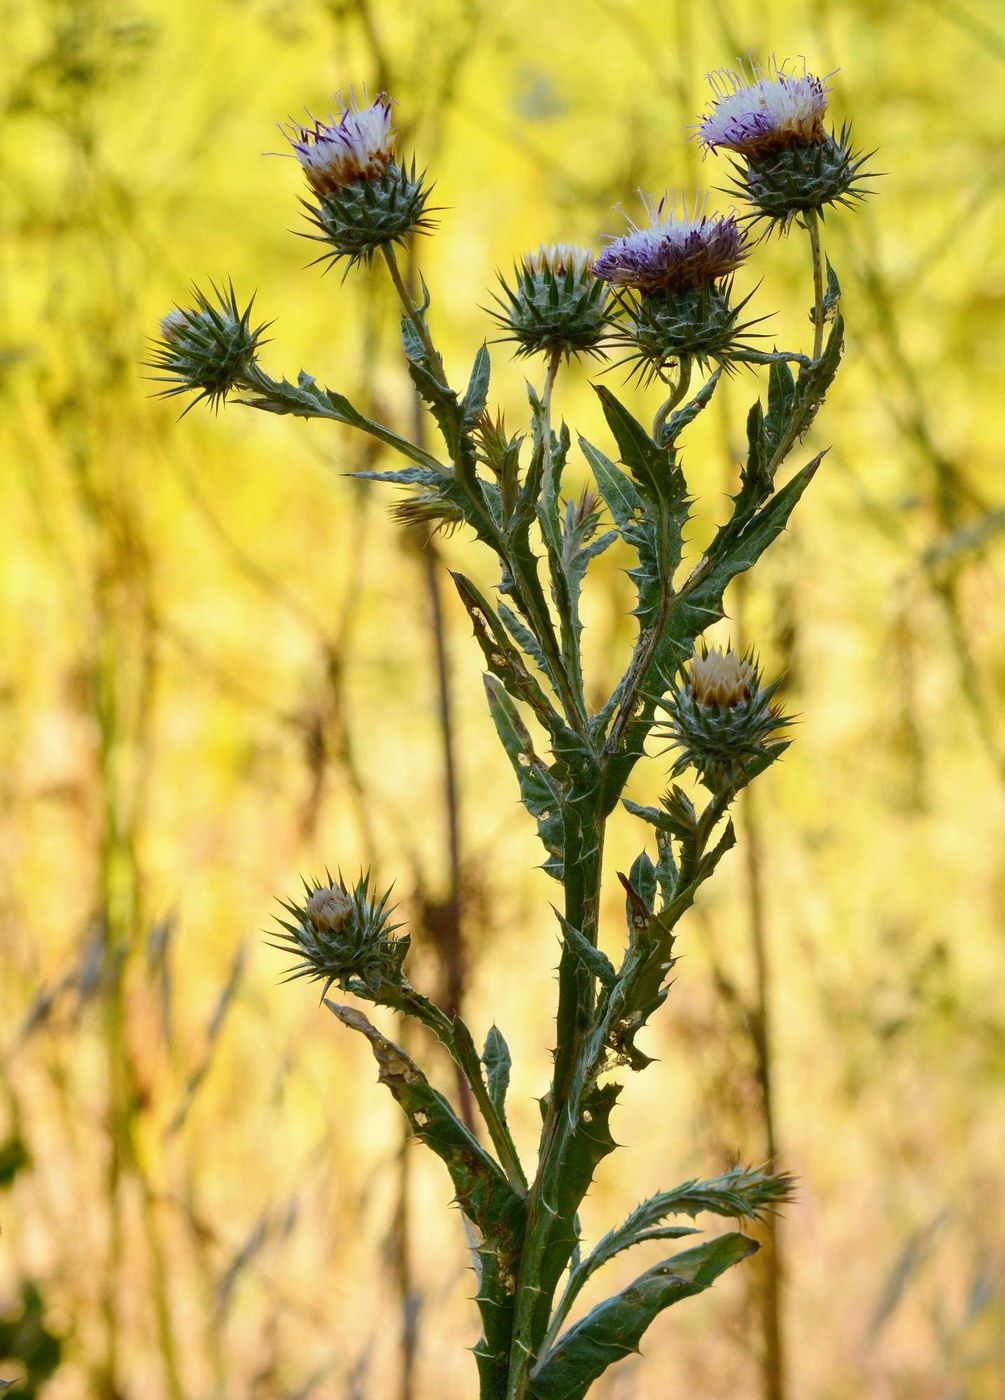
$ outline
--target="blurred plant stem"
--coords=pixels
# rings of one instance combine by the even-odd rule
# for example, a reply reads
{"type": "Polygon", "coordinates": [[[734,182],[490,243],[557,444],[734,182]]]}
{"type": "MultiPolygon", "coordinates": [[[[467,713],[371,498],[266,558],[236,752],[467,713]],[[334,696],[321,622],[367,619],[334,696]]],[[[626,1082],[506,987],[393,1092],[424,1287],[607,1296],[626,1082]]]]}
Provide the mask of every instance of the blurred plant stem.
{"type": "MultiPolygon", "coordinates": [[[[750,998],[741,1016],[753,1053],[761,1138],[754,1151],[773,1170],[779,1161],[775,1098],[775,1074],[772,1007],[774,989],[766,908],[765,846],[758,798],[752,784],[740,794],[738,829],[744,864],[744,893],[750,962],[753,974],[750,998]]],[[[751,1274],[756,1295],[761,1337],[760,1374],[762,1400],[784,1400],[788,1394],[784,1318],[784,1262],[781,1223],[777,1215],[769,1212],[762,1224],[762,1252],[753,1262],[751,1274]]],[[[733,613],[740,650],[748,646],[746,619],[750,580],[743,574],[733,584],[733,613]]],[[[724,403],[720,409],[725,459],[729,460],[729,425],[724,403]]],[[[815,280],[815,309],[821,306],[822,284],[815,280]]]]}
{"type": "MultiPolygon", "coordinates": [[[[759,1090],[763,1147],[759,1153],[772,1168],[779,1159],[775,1120],[774,1065],[771,1005],[773,990],[765,913],[762,833],[756,797],[750,787],[741,796],[740,831],[744,857],[750,948],[754,969],[754,998],[749,1017],[750,1033],[755,1055],[755,1069],[759,1090]]],[[[781,1225],[777,1216],[769,1213],[764,1222],[763,1253],[755,1263],[755,1272],[761,1276],[760,1299],[762,1347],[762,1394],[765,1400],[784,1400],[786,1389],[783,1307],[784,1262],[781,1247],[781,1225]]]]}

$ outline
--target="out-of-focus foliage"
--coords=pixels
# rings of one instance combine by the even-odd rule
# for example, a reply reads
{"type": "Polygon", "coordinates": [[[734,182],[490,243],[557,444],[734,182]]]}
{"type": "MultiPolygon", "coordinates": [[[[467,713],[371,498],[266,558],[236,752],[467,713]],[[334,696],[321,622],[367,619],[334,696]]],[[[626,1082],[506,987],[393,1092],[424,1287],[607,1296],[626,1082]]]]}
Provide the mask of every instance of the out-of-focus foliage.
{"type": "MultiPolygon", "coordinates": [[[[595,1237],[642,1197],[686,1176],[775,1151],[803,1185],[778,1234],[787,1395],[835,1400],[990,1400],[1005,1390],[1004,871],[1001,419],[1005,22],[988,0],[640,4],[637,0],[377,0],[362,2],[6,0],[3,16],[0,487],[0,745],[0,1025],[5,1191],[0,1197],[0,1317],[16,1319],[34,1287],[42,1332],[63,1342],[46,1398],[469,1396],[469,1276],[444,1173],[406,1149],[366,1057],[298,985],[279,987],[281,964],[259,935],[304,873],[369,866],[402,897],[428,987],[464,991],[473,1024],[500,1023],[516,1053],[510,1103],[518,1138],[536,1132],[555,944],[549,885],[485,714],[476,650],[458,603],[444,597],[460,801],[464,963],[445,939],[450,886],[427,549],[387,519],[385,500],[337,475],[374,462],[341,428],[198,409],[181,423],[140,378],[145,339],[192,279],[227,278],[276,326],[262,359],[275,374],[306,368],[404,427],[413,410],[382,285],[307,269],[296,162],[260,157],[284,146],[274,123],[355,83],[393,92],[403,147],[431,170],[442,228],[420,251],[441,341],[461,365],[489,334],[492,274],[541,241],[620,233],[643,190],[726,179],[680,132],[705,106],[702,74],[748,51],[798,53],[834,79],[833,109],[888,173],[862,212],[828,216],[824,237],[845,291],[849,365],[813,441],[832,448],[788,535],[730,610],[802,719],[787,757],[764,779],[721,881],[682,928],[677,986],[645,1044],[663,1063],[627,1090],[616,1136],[630,1145],[599,1178],[584,1224],[595,1237]]],[[[754,1276],[670,1314],[647,1335],[648,1366],[612,1372],[599,1396],[757,1396],[767,1289],[754,1276]]],[[[604,557],[588,604],[588,644],[614,673],[631,633],[623,559],[604,557]]],[[[734,481],[747,382],[686,464],[709,509],[734,481]]],[[[771,241],[743,274],[759,315],[789,305],[799,244],[771,241]]],[[[567,380],[557,410],[598,443],[605,431],[584,376],[567,380]]],[[[523,402],[525,364],[496,373],[505,402],[523,402]]],[[[435,548],[472,573],[462,532],[435,548]]],[[[626,869],[634,840],[627,822],[609,866],[626,869]]],[[[773,323],[783,344],[804,332],[788,311],[773,323]]],[[[26,1376],[15,1356],[0,1377],[26,1376]]]]}

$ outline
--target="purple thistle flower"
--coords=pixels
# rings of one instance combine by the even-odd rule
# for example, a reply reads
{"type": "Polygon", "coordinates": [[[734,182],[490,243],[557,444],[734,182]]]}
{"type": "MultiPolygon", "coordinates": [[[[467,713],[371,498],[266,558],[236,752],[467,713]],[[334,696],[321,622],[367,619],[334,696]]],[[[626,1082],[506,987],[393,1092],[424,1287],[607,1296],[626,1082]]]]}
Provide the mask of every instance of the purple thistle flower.
{"type": "Polygon", "coordinates": [[[337,118],[330,115],[325,123],[314,119],[312,128],[293,122],[287,136],[313,190],[319,197],[334,192],[356,181],[380,178],[394,156],[394,134],[390,127],[391,101],[384,93],[371,104],[360,107],[353,93],[337,118]]]}
{"type": "Polygon", "coordinates": [[[651,225],[643,229],[632,223],[632,232],[613,240],[594,262],[592,270],[595,277],[616,286],[631,288],[645,294],[680,291],[710,284],[728,275],[739,267],[749,250],[745,236],[733,215],[709,217],[704,214],[705,200],[697,201],[690,213],[682,199],[678,209],[677,196],[671,193],[655,204],[651,197],[643,197],[651,225]]]}
{"type": "Polygon", "coordinates": [[[748,73],[741,60],[736,71],[721,69],[706,75],[715,95],[708,112],[697,125],[696,136],[708,151],[721,147],[746,156],[757,156],[779,147],[808,145],[824,141],[826,135],[823,124],[828,89],[820,78],[806,72],[796,73],[786,71],[788,60],[781,64],[771,55],[765,67],[751,58],[748,73]]]}

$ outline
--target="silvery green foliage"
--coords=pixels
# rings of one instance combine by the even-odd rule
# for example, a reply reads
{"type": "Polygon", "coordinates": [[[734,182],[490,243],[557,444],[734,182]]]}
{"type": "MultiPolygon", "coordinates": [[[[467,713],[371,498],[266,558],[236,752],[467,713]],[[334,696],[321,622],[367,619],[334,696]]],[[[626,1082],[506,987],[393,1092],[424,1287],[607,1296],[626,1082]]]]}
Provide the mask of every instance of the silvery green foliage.
{"type": "MultiPolygon", "coordinates": [[[[698,343],[694,328],[717,296],[727,307],[731,272],[754,251],[733,221],[649,200],[650,226],[619,239],[591,267],[584,250],[563,243],[524,257],[498,314],[523,355],[539,354],[546,366],[541,392],[530,388],[528,432],[511,434],[489,410],[491,363],[486,346],[477,349],[464,387],[450,385],[430,331],[428,291],[416,305],[397,267],[393,245],[406,234],[372,222],[388,171],[397,169],[387,100],[366,107],[351,101],[338,119],[295,130],[293,143],[317,202],[337,200],[341,219],[360,209],[363,255],[340,224],[331,252],[353,264],[380,252],[402,304],[402,347],[410,378],[439,435],[439,449],[411,442],[302,371],[295,382],[270,377],[257,361],[257,341],[231,295],[216,311],[208,298],[166,323],[157,361],[185,380],[185,354],[202,355],[185,386],[214,400],[237,390],[248,407],[325,420],[365,433],[405,462],[356,475],[403,490],[396,514],[405,522],[466,529],[496,560],[499,581],[490,597],[459,571],[452,576],[480,649],[489,713],[543,847],[543,869],[561,888],[559,981],[553,1078],[542,1103],[543,1124],[532,1172],[526,1171],[506,1119],[511,1055],[500,1028],[491,1026],[480,1054],[470,1029],[412,987],[405,973],[408,937],[395,937],[388,902],[364,875],[350,892],[338,884],[305,884],[305,899],[286,903],[279,944],[295,956],[291,977],[306,977],[419,1020],[444,1046],[469,1084],[489,1145],[480,1142],[416,1063],[354,1007],[325,1002],[339,1021],[369,1039],[380,1074],[416,1133],[444,1162],[473,1235],[482,1334],[475,1351],[482,1400],[580,1400],[606,1368],[636,1348],[652,1320],[758,1248],[745,1233],[723,1233],[645,1269],[631,1285],[569,1323],[580,1290],[610,1259],[637,1245],[694,1235],[696,1227],[672,1222],[706,1213],[751,1221],[790,1198],[789,1177],[745,1168],[651,1196],[584,1257],[577,1214],[600,1162],[616,1148],[609,1126],[623,1075],[652,1063],[637,1041],[668,995],[679,922],[735,840],[728,812],[737,794],[787,747],[777,736],[787,722],[750,659],[708,652],[701,639],[723,616],[724,591],[779,537],[824,454],[784,475],[790,454],[812,425],[840,363],[843,333],[837,277],[821,258],[815,209],[805,220],[812,249],[814,353],[759,353],[735,342],[737,308],[722,311],[722,343],[698,343]],[[764,366],[766,383],[747,415],[747,451],[728,516],[699,557],[685,559],[684,538],[693,504],[681,457],[688,430],[712,402],[725,365],[764,366]],[[574,449],[570,430],[552,425],[552,397],[561,362],[573,356],[615,353],[626,344],[670,393],[647,427],[605,383],[595,386],[609,435],[602,445],[579,437],[575,448],[593,483],[573,498],[562,483],[574,449]],[[580,595],[592,562],[618,540],[633,554],[636,636],[621,678],[598,709],[587,704],[580,595]],[[625,933],[603,930],[616,960],[599,946],[605,824],[620,805],[642,824],[650,845],[619,878],[625,897],[625,933]],[[675,782],[655,807],[622,800],[627,780],[660,736],[677,749],[671,777],[693,771],[707,791],[700,799],[675,782]],[[688,397],[692,372],[721,363],[688,397]],[[218,341],[220,379],[204,360],[218,341]],[[604,281],[621,301],[612,311],[604,281]]],[[[822,85],[775,70],[768,118],[748,112],[750,83],[738,80],[705,121],[704,138],[710,147],[745,140],[755,163],[781,130],[787,150],[821,145],[822,85]]]]}

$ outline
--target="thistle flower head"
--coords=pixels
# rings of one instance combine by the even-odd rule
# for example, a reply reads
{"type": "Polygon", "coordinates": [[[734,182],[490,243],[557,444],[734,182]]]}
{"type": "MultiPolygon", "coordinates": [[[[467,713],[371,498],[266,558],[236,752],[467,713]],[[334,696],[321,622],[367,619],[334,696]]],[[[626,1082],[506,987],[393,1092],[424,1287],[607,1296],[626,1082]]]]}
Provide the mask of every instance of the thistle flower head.
{"type": "Polygon", "coordinates": [[[591,274],[592,251],[577,245],[561,243],[541,246],[535,251],[526,253],[515,268],[512,286],[501,275],[499,279],[504,296],[495,298],[500,308],[490,312],[507,333],[503,338],[517,341],[519,355],[560,353],[569,358],[581,354],[598,354],[610,321],[610,299],[607,287],[591,274]]]}
{"type": "Polygon", "coordinates": [[[752,58],[746,67],[740,59],[737,70],[721,69],[706,75],[714,94],[709,111],[697,125],[697,137],[708,151],[721,147],[745,156],[762,154],[775,148],[822,142],[826,135],[823,123],[828,91],[823,80],[807,72],[787,72],[789,60],[780,64],[772,55],[765,66],[752,58]]]}
{"type": "Polygon", "coordinates": [[[394,156],[394,133],[391,128],[391,101],[381,93],[373,103],[361,106],[352,92],[348,101],[337,116],[329,115],[325,122],[311,118],[311,125],[291,123],[287,136],[311,188],[317,196],[326,195],[358,180],[379,178],[394,156]]]}
{"type": "Polygon", "coordinates": [[[433,224],[424,212],[429,193],[422,174],[416,174],[414,163],[408,169],[395,158],[394,133],[391,127],[391,100],[383,93],[372,103],[360,105],[353,93],[338,115],[321,122],[312,118],[312,126],[292,122],[286,133],[316,201],[303,200],[310,219],[319,232],[306,235],[328,247],[318,261],[346,261],[348,268],[359,262],[369,263],[377,250],[402,241],[409,235],[427,231],[433,224]]]}
{"type": "Polygon", "coordinates": [[[631,221],[631,233],[613,240],[592,265],[595,277],[616,286],[630,288],[646,294],[676,291],[710,284],[724,278],[739,267],[749,251],[745,236],[733,215],[710,217],[705,213],[707,197],[695,200],[689,210],[685,200],[672,193],[655,202],[651,197],[643,197],[650,224],[642,228],[631,221]]]}
{"type": "Polygon", "coordinates": [[[382,987],[403,985],[402,965],[409,946],[409,938],[393,938],[395,927],[390,921],[393,910],[388,908],[390,890],[378,899],[371,888],[369,875],[365,873],[350,891],[328,876],[326,882],[304,883],[304,902],[281,901],[288,917],[278,920],[284,930],[272,945],[298,958],[286,980],[304,977],[324,983],[323,996],[334,982],[342,989],[379,998],[382,987]]]}
{"type": "Polygon", "coordinates": [[[732,650],[713,649],[694,654],[685,675],[661,707],[668,713],[668,722],[656,732],[679,751],[670,773],[674,777],[693,766],[704,783],[714,791],[741,785],[782,753],[788,744],[776,736],[792,722],[773,701],[780,681],[762,687],[758,669],[751,654],[741,656],[732,650]]]}
{"type": "Polygon", "coordinates": [[[612,285],[622,314],[617,324],[616,340],[628,348],[627,360],[635,362],[635,372],[656,378],[670,362],[692,357],[700,363],[728,361],[741,346],[738,339],[751,323],[739,324],[739,314],[746,302],[731,306],[731,276],[750,252],[747,237],[733,214],[712,217],[705,214],[706,198],[697,199],[689,206],[684,199],[672,193],[657,201],[643,197],[650,224],[642,227],[632,223],[630,233],[612,241],[592,266],[595,277],[612,285]]]}
{"type": "Polygon", "coordinates": [[[209,297],[198,288],[194,288],[194,306],[185,309],[177,307],[169,311],[160,322],[161,339],[154,342],[149,366],[166,372],[155,377],[168,384],[161,392],[165,398],[192,390],[197,395],[192,404],[207,398],[215,408],[232,390],[244,387],[255,362],[266,323],[253,328],[251,321],[253,300],[241,311],[232,285],[224,292],[212,284],[213,296],[209,297]]]}
{"type": "Polygon", "coordinates": [[[837,204],[848,206],[868,193],[858,181],[871,177],[862,168],[869,155],[853,150],[847,124],[837,134],[824,128],[828,91],[824,80],[803,70],[789,71],[788,61],[780,63],[772,56],[764,67],[752,58],[747,68],[741,62],[736,71],[722,70],[707,75],[715,95],[707,113],[696,125],[695,134],[708,151],[721,148],[736,155],[733,192],[753,209],[748,218],[786,229],[795,215],[837,204]]]}

